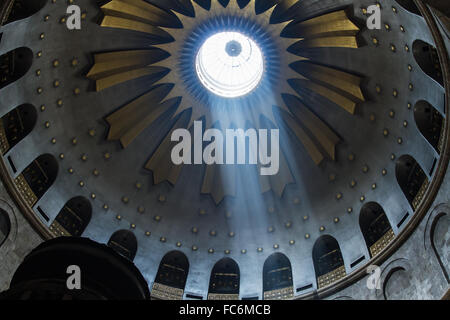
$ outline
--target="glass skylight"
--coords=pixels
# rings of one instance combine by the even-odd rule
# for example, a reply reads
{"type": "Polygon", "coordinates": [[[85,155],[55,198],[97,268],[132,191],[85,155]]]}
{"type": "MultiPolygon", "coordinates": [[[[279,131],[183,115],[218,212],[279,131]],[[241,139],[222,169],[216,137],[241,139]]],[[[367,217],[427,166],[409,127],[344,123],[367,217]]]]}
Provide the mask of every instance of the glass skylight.
{"type": "Polygon", "coordinates": [[[261,50],[255,42],[250,38],[238,32],[220,32],[207,39],[201,47],[196,58],[196,70],[198,77],[205,88],[217,95],[226,98],[236,98],[246,95],[254,90],[259,84],[262,78],[264,70],[264,58],[261,50]]]}

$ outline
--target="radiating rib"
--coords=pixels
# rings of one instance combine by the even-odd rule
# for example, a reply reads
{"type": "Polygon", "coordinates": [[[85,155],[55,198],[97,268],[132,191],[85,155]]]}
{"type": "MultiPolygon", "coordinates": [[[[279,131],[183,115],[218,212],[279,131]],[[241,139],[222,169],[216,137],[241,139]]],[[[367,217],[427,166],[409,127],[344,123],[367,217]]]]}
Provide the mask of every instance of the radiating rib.
{"type": "Polygon", "coordinates": [[[293,46],[289,47],[289,51],[297,53],[299,50],[309,48],[323,48],[327,47],[346,48],[358,48],[358,44],[356,38],[351,36],[344,36],[340,37],[324,37],[307,40],[303,40],[297,41],[293,46]]]}
{"type": "Polygon", "coordinates": [[[153,173],[153,179],[155,184],[158,184],[164,181],[167,181],[174,185],[177,181],[181,172],[183,165],[177,165],[173,164],[171,157],[171,152],[176,143],[171,141],[171,136],[173,132],[177,129],[182,128],[187,128],[191,115],[189,111],[184,111],[180,116],[173,127],[164,140],[151,157],[145,166],[146,170],[151,170],[153,173]]]}
{"type": "Polygon", "coordinates": [[[349,98],[345,93],[338,89],[329,89],[329,88],[314,82],[310,80],[298,79],[292,79],[288,81],[294,90],[296,90],[299,95],[303,94],[305,89],[316,93],[336,104],[346,111],[351,114],[355,114],[357,103],[354,99],[349,98]]]}
{"type": "Polygon", "coordinates": [[[273,18],[276,19],[276,23],[280,22],[285,21],[290,19],[290,15],[287,15],[288,12],[293,9],[293,7],[300,1],[298,0],[280,0],[273,13],[273,18]]]}
{"type": "Polygon", "coordinates": [[[272,8],[280,2],[280,0],[256,0],[255,3],[255,12],[256,14],[260,14],[272,8]]]}
{"type": "MultiPolygon", "coordinates": [[[[181,49],[190,32],[195,32],[195,26],[217,15],[240,15],[248,17],[255,25],[267,25],[267,35],[277,43],[277,47],[283,51],[280,58],[285,64],[277,69],[277,74],[269,76],[280,76],[279,83],[269,90],[275,95],[263,100],[260,108],[254,108],[250,113],[255,120],[258,115],[252,114],[258,111],[273,122],[272,105],[278,106],[282,120],[304,146],[314,163],[320,164],[326,156],[334,160],[336,147],[340,139],[323,121],[302,103],[297,94],[312,91],[335,103],[348,112],[353,114],[358,103],[365,100],[360,87],[361,78],[331,68],[318,65],[311,61],[297,61],[302,49],[325,47],[358,48],[356,37],[359,29],[348,17],[344,10],[331,13],[295,24],[288,21],[297,7],[299,0],[257,0],[241,1],[239,7],[236,0],[231,0],[225,8],[216,0],[210,0],[210,11],[202,1],[203,7],[191,0],[179,0],[176,10],[181,14],[164,11],[142,0],[113,0],[101,7],[105,15],[101,26],[141,32],[156,37],[165,44],[154,46],[164,50],[133,50],[95,55],[95,64],[87,76],[97,82],[97,91],[144,76],[161,76],[163,85],[131,102],[107,118],[110,125],[109,140],[119,140],[124,148],[134,141],[144,130],[166,112],[173,109],[172,118],[178,117],[173,128],[144,167],[153,171],[155,184],[165,181],[175,184],[183,167],[173,165],[170,156],[174,143],[170,141],[171,133],[178,128],[187,128],[196,118],[204,117],[208,129],[212,121],[209,105],[200,102],[196,91],[182,81],[178,67],[181,49]],[[279,37],[286,25],[291,34],[289,38],[279,37]],[[169,30],[175,22],[181,22],[185,29],[169,30]],[[195,18],[185,17],[186,12],[195,11],[195,18]],[[180,97],[179,104],[173,104],[175,97],[180,97]],[[285,21],[278,24],[277,19],[285,21]],[[165,26],[161,20],[168,21],[165,26]],[[284,52],[288,47],[291,52],[284,52]],[[267,105],[267,111],[262,107],[267,105]]],[[[232,166],[213,166],[206,167],[201,193],[210,194],[218,205],[228,194],[234,196],[236,191],[236,173],[232,166]]],[[[272,190],[281,197],[288,183],[295,182],[284,154],[280,151],[280,170],[277,176],[260,177],[261,192],[272,190]]]]}
{"type": "Polygon", "coordinates": [[[338,89],[344,92],[346,96],[356,102],[363,102],[365,99],[361,89],[361,83],[362,79],[358,76],[352,74],[316,64],[310,61],[299,61],[291,64],[292,69],[306,78],[332,89],[338,89]]]}
{"type": "Polygon", "coordinates": [[[159,103],[168,93],[171,89],[171,86],[165,85],[152,90],[123,107],[106,118],[106,120],[110,126],[110,130],[108,136],[108,140],[120,140],[121,143],[124,149],[147,127],[149,126],[164,113],[168,111],[168,103],[162,104],[159,103]]]}

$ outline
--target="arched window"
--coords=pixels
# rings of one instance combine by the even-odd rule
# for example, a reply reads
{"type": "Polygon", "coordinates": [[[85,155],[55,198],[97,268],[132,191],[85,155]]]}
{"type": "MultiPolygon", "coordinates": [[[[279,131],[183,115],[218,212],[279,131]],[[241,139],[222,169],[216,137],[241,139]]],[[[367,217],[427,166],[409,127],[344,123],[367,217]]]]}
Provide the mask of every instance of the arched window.
{"type": "Polygon", "coordinates": [[[0,247],[1,247],[8,237],[10,232],[11,226],[9,217],[7,213],[2,209],[0,209],[0,247]]]}
{"type": "Polygon", "coordinates": [[[275,300],[288,299],[294,297],[292,271],[291,264],[288,258],[284,254],[276,253],[268,257],[265,262],[263,268],[263,288],[264,300],[275,300]]]}
{"type": "Polygon", "coordinates": [[[35,205],[40,198],[47,192],[56,179],[58,172],[58,164],[56,159],[51,154],[46,154],[38,157],[15,179],[16,186],[23,197],[31,207],[35,205]]]}
{"type": "Polygon", "coordinates": [[[395,235],[392,229],[389,221],[382,207],[378,203],[370,202],[363,206],[361,210],[359,219],[360,227],[366,242],[366,243],[372,258],[379,253],[394,239],[395,235]]]}
{"type": "Polygon", "coordinates": [[[31,66],[33,59],[33,54],[30,49],[25,47],[20,47],[22,48],[15,49],[6,53],[0,57],[0,68],[1,72],[0,81],[0,89],[8,85],[21,78],[28,71],[31,66]]]}
{"type": "Polygon", "coordinates": [[[225,258],[216,263],[211,273],[208,296],[208,300],[239,300],[240,273],[239,268],[236,262],[232,259],[228,258],[225,258]]]}
{"type": "Polygon", "coordinates": [[[123,256],[132,261],[133,261],[137,252],[138,245],[137,240],[135,236],[132,231],[126,230],[119,230],[113,234],[108,242],[108,246],[110,247],[123,256]]]}
{"type": "Polygon", "coordinates": [[[5,25],[9,23],[27,18],[38,12],[45,4],[48,0],[15,0],[5,21],[1,21],[5,25]]]}
{"type": "Polygon", "coordinates": [[[445,122],[443,116],[432,106],[428,102],[424,101],[419,101],[416,105],[414,109],[414,114],[416,123],[419,130],[426,139],[435,149],[439,154],[443,150],[444,136],[444,128],[445,122]]]}
{"type": "Polygon", "coordinates": [[[7,114],[0,119],[0,150],[3,155],[16,145],[32,131],[36,123],[37,119],[37,114],[36,110],[33,105],[28,104],[24,104],[16,108],[12,111],[7,114]]]}
{"type": "Polygon", "coordinates": [[[346,276],[345,266],[339,245],[336,239],[328,235],[326,235],[319,238],[314,245],[313,250],[313,260],[319,289],[330,285],[346,276]]]}
{"type": "Polygon", "coordinates": [[[77,197],[68,201],[59,213],[55,219],[49,229],[57,236],[81,236],[84,231],[89,223],[92,215],[92,207],[90,203],[86,198],[82,197],[77,197]]]}
{"type": "Polygon", "coordinates": [[[152,290],[151,295],[153,299],[168,300],[182,300],[189,269],[189,263],[187,257],[182,252],[176,251],[172,251],[165,255],[160,264],[152,290]]]}
{"type": "Polygon", "coordinates": [[[416,61],[422,70],[422,71],[435,80],[443,86],[444,84],[443,79],[443,75],[440,62],[437,51],[435,47],[421,40],[415,40],[413,44],[413,54],[416,61]]]}
{"type": "Polygon", "coordinates": [[[414,2],[414,0],[396,0],[397,3],[401,6],[408,11],[417,15],[421,15],[420,11],[414,2]]]}
{"type": "Polygon", "coordinates": [[[396,175],[397,181],[402,190],[410,204],[413,209],[416,210],[421,202],[429,183],[428,179],[425,173],[420,166],[412,156],[406,155],[400,157],[396,165],[396,175]]]}

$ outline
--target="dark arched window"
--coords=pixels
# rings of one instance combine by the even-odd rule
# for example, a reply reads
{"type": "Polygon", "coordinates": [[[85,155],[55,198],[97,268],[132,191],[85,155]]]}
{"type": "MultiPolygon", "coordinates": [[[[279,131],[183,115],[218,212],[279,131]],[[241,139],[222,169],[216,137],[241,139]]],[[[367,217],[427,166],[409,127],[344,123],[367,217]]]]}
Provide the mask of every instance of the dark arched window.
{"type": "Polygon", "coordinates": [[[46,154],[38,157],[15,179],[15,183],[22,196],[30,206],[34,206],[37,202],[49,189],[56,179],[58,172],[58,164],[56,159],[51,154],[46,154]]]}
{"type": "Polygon", "coordinates": [[[8,52],[0,56],[0,89],[4,87],[21,78],[28,71],[31,66],[33,59],[33,54],[30,48],[22,47],[8,52]]]}
{"type": "Polygon", "coordinates": [[[421,15],[420,11],[414,2],[414,0],[396,0],[396,2],[408,11],[417,15],[421,15]]]}
{"type": "Polygon", "coordinates": [[[92,207],[90,203],[86,198],[82,197],[77,197],[68,201],[59,213],[50,227],[50,230],[57,236],[81,236],[84,231],[88,225],[90,221],[92,214],[92,207]]]}
{"type": "Polygon", "coordinates": [[[395,267],[389,271],[383,283],[383,295],[386,300],[401,300],[405,297],[409,297],[414,296],[415,292],[415,286],[412,285],[412,280],[410,272],[403,267],[395,267]]]}
{"type": "Polygon", "coordinates": [[[437,51],[435,47],[421,40],[415,40],[413,44],[413,54],[416,61],[422,70],[422,71],[435,80],[443,86],[443,76],[440,62],[439,57],[437,51]]]}
{"type": "Polygon", "coordinates": [[[0,149],[3,155],[7,152],[17,144],[30,133],[33,129],[36,123],[37,119],[37,114],[36,110],[33,105],[28,104],[24,104],[16,108],[12,111],[7,114],[0,119],[0,149]]]}
{"type": "Polygon", "coordinates": [[[285,255],[280,253],[275,253],[268,257],[265,262],[263,268],[263,288],[264,300],[276,300],[292,298],[294,294],[293,289],[293,283],[291,263],[285,255]]]}
{"type": "Polygon", "coordinates": [[[392,229],[389,221],[382,207],[378,203],[370,202],[363,206],[360,213],[359,221],[360,227],[366,242],[366,243],[372,258],[379,253],[394,239],[395,235],[392,229]]]}
{"type": "Polygon", "coordinates": [[[444,138],[444,126],[445,124],[443,116],[432,106],[428,102],[424,101],[420,101],[415,105],[414,111],[415,121],[419,130],[426,139],[434,148],[440,154],[443,148],[444,138]]]}
{"type": "Polygon", "coordinates": [[[339,245],[336,239],[328,235],[326,235],[319,238],[314,245],[313,250],[313,260],[319,289],[330,285],[346,276],[345,266],[339,245]]]}
{"type": "Polygon", "coordinates": [[[38,12],[45,4],[48,0],[14,0],[11,8],[4,21],[0,23],[5,25],[9,23],[27,18],[38,12]]]}
{"type": "Polygon", "coordinates": [[[11,226],[9,217],[7,213],[2,209],[0,209],[0,247],[1,247],[8,237],[10,232],[11,226]]]}
{"type": "Polygon", "coordinates": [[[108,246],[110,247],[123,256],[127,258],[132,261],[133,261],[137,252],[138,245],[137,240],[135,236],[132,231],[126,230],[119,230],[113,234],[108,242],[108,246]]]}
{"type": "Polygon", "coordinates": [[[228,258],[225,258],[216,263],[211,273],[209,288],[208,299],[211,300],[235,300],[239,299],[240,273],[239,268],[236,262],[232,259],[228,258]]]}
{"type": "Polygon", "coordinates": [[[151,296],[155,299],[168,300],[182,300],[189,270],[189,263],[187,257],[182,252],[176,251],[172,251],[165,255],[160,264],[152,290],[151,296]]]}
{"type": "Polygon", "coordinates": [[[396,175],[397,181],[403,192],[414,210],[417,209],[429,184],[428,178],[423,170],[413,157],[405,155],[400,157],[396,165],[396,175]]]}

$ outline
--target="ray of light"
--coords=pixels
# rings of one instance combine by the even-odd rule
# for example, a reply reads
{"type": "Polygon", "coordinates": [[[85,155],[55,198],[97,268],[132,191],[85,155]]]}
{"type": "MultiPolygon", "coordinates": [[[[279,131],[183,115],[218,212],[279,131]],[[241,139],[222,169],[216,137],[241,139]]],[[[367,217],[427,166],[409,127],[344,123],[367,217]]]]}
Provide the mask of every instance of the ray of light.
{"type": "MultiPolygon", "coordinates": [[[[365,100],[360,88],[361,78],[333,68],[316,64],[313,60],[302,57],[302,50],[310,48],[333,47],[353,49],[358,47],[356,36],[359,29],[349,18],[344,9],[296,23],[289,17],[298,2],[297,0],[279,0],[267,1],[255,0],[243,1],[231,0],[225,7],[216,0],[209,1],[210,6],[200,5],[194,1],[184,0],[183,6],[168,12],[140,0],[113,0],[101,7],[105,15],[101,26],[140,32],[162,39],[160,44],[153,47],[159,49],[138,50],[104,53],[95,55],[95,63],[88,75],[89,79],[95,80],[99,91],[145,76],[157,76],[161,79],[155,83],[155,92],[150,92],[126,105],[107,118],[110,125],[109,140],[119,140],[124,148],[163,114],[168,102],[178,97],[179,104],[172,116],[178,117],[173,129],[153,154],[144,168],[153,171],[155,184],[165,181],[175,184],[183,166],[174,166],[170,160],[171,147],[170,134],[175,128],[190,128],[195,120],[202,118],[207,129],[217,122],[227,128],[233,125],[241,127],[247,122],[251,122],[253,126],[260,127],[259,118],[262,114],[271,123],[277,123],[274,117],[273,110],[279,113],[283,122],[303,145],[314,163],[319,164],[326,158],[335,159],[336,146],[340,140],[330,127],[301,102],[302,95],[311,91],[333,102],[353,115],[358,104],[365,100]],[[263,26],[280,56],[281,65],[267,70],[267,74],[277,80],[275,85],[261,87],[259,99],[254,97],[248,102],[236,101],[232,116],[220,111],[221,107],[209,105],[218,101],[205,99],[203,88],[185,82],[182,73],[182,47],[198,27],[209,23],[211,28],[235,16],[247,19],[243,27],[263,26]],[[191,9],[196,13],[193,17],[185,15],[191,9]],[[166,19],[171,22],[163,24],[160,20],[166,19]],[[183,28],[179,29],[176,22],[181,22],[183,28]],[[278,19],[285,14],[287,19],[278,19]]],[[[235,193],[234,180],[224,182],[223,176],[232,177],[235,173],[226,173],[216,165],[207,167],[201,193],[211,194],[216,203],[235,193]]],[[[260,192],[272,191],[280,197],[286,186],[294,180],[283,151],[280,155],[280,173],[274,177],[259,179],[260,192]]],[[[261,31],[251,29],[254,35],[261,31]]]]}

